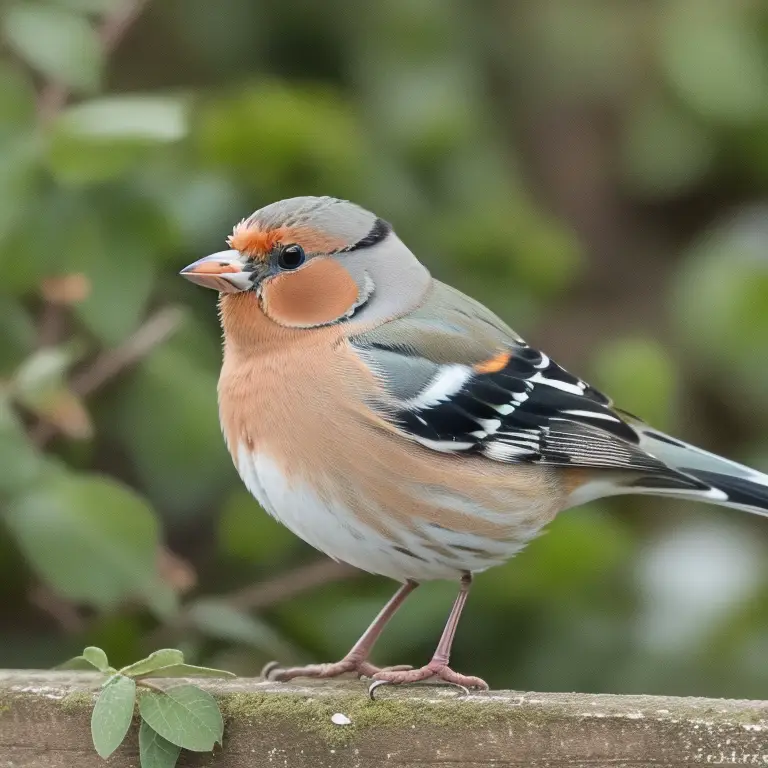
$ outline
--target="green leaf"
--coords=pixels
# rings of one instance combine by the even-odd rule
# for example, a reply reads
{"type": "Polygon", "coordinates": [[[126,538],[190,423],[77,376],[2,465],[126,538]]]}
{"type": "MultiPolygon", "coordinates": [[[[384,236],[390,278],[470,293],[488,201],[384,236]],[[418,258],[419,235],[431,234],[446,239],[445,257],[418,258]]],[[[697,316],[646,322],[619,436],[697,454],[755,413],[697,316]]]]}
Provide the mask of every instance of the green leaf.
{"type": "Polygon", "coordinates": [[[173,768],[176,764],[180,751],[180,747],[170,742],[155,731],[146,721],[142,720],[139,732],[139,747],[141,768],[173,768]]]}
{"type": "Polygon", "coordinates": [[[284,644],[280,637],[265,623],[221,600],[211,599],[201,599],[190,605],[188,611],[188,617],[192,626],[209,636],[232,642],[247,644],[276,655],[280,653],[284,644]]]}
{"type": "Polygon", "coordinates": [[[146,658],[125,667],[120,670],[121,674],[128,675],[133,677],[147,674],[162,667],[184,663],[184,656],[182,652],[176,649],[162,649],[152,653],[146,658]]]}
{"type": "Polygon", "coordinates": [[[70,107],[59,116],[55,123],[48,154],[48,162],[53,173],[60,181],[70,184],[92,183],[123,176],[146,163],[148,150],[182,139],[188,131],[185,104],[178,98],[151,96],[113,96],[94,100],[70,107]]]}
{"type": "MultiPolygon", "coordinates": [[[[5,292],[15,293],[38,292],[40,281],[46,278],[85,271],[96,257],[102,258],[108,252],[107,245],[102,239],[92,202],[80,194],[48,184],[43,192],[25,206],[24,215],[18,220],[0,249],[0,271],[3,275],[5,292]]],[[[0,177],[4,165],[0,162],[0,177]]]]}
{"type": "Polygon", "coordinates": [[[148,673],[144,673],[142,676],[173,678],[178,677],[199,677],[222,678],[233,678],[238,677],[234,673],[219,669],[193,665],[184,663],[180,663],[157,668],[148,673]]]}
{"type": "Polygon", "coordinates": [[[34,408],[36,404],[61,388],[67,371],[74,361],[75,355],[73,350],[65,347],[43,347],[28,357],[15,373],[12,383],[14,394],[18,400],[29,407],[34,408]]]}
{"type": "Polygon", "coordinates": [[[35,118],[35,92],[29,77],[24,75],[19,71],[10,67],[0,64],[0,137],[31,127],[35,118]]]}
{"type": "Polygon", "coordinates": [[[734,12],[729,4],[700,2],[695,1],[672,4],[671,12],[662,14],[660,61],[671,84],[688,104],[705,117],[731,123],[740,123],[761,118],[768,108],[768,63],[756,19],[750,19],[750,13],[734,12]]]}
{"type": "Polygon", "coordinates": [[[223,719],[217,703],[211,695],[196,686],[189,684],[170,688],[162,693],[142,692],[139,702],[141,716],[155,731],[172,743],[189,750],[203,752],[212,750],[216,743],[220,743],[223,735],[223,719]]]}
{"type": "Polygon", "coordinates": [[[5,13],[3,20],[3,32],[10,46],[28,63],[49,79],[82,92],[92,92],[98,89],[102,77],[103,55],[97,34],[87,19],[63,9],[34,2],[11,5],[5,13]]]}
{"type": "Polygon", "coordinates": [[[163,211],[150,201],[138,199],[137,194],[121,189],[90,196],[88,201],[97,217],[102,241],[109,244],[109,258],[104,258],[102,253],[94,254],[85,271],[92,287],[89,296],[74,307],[74,311],[87,328],[104,343],[111,346],[118,344],[137,328],[145,316],[148,302],[156,283],[157,260],[158,252],[173,246],[169,241],[168,224],[163,211]],[[120,236],[115,238],[115,232],[120,232],[120,236]]]}
{"type": "Polygon", "coordinates": [[[141,498],[120,483],[98,476],[57,474],[46,478],[46,482],[13,499],[5,511],[5,521],[20,548],[38,574],[60,594],[104,608],[113,606],[120,600],[128,597],[151,596],[155,575],[155,561],[158,542],[157,520],[141,498]]]}
{"type": "Polygon", "coordinates": [[[110,258],[97,258],[87,272],[91,281],[93,289],[87,298],[75,306],[75,312],[87,328],[105,344],[115,345],[124,340],[140,323],[146,311],[147,303],[155,283],[155,266],[148,254],[136,254],[136,258],[119,259],[112,253],[110,258]]]}
{"type": "Polygon", "coordinates": [[[178,98],[136,95],[132,96],[110,96],[80,103],[65,110],[57,121],[57,130],[89,141],[103,141],[111,143],[123,140],[157,143],[175,142],[187,134],[187,123],[184,102],[178,98]]]}
{"type": "Polygon", "coordinates": [[[7,402],[0,400],[0,481],[0,494],[14,494],[39,482],[44,472],[50,470],[53,465],[32,443],[23,427],[7,402]]]}
{"type": "Polygon", "coordinates": [[[130,727],[133,715],[136,692],[136,685],[134,681],[121,675],[117,675],[108,682],[102,690],[93,711],[91,721],[91,732],[94,746],[98,754],[105,759],[111,755],[123,741],[130,727]]]}
{"type": "Polygon", "coordinates": [[[6,295],[0,297],[0,314],[4,321],[0,327],[0,377],[7,378],[33,351],[37,344],[38,334],[31,314],[18,299],[6,295]]]}
{"type": "Polygon", "coordinates": [[[118,9],[122,4],[124,0],[55,0],[58,4],[79,12],[98,14],[103,14],[118,9]]]}
{"type": "Polygon", "coordinates": [[[681,108],[660,100],[650,100],[634,106],[627,121],[623,139],[622,154],[624,177],[633,190],[652,198],[678,196],[684,190],[696,184],[709,169],[715,156],[715,142],[705,126],[694,120],[681,108]]]}
{"type": "Polygon", "coordinates": [[[54,667],[57,670],[63,670],[82,671],[93,672],[97,667],[83,655],[79,655],[68,660],[54,667]]]}
{"type": "Polygon", "coordinates": [[[106,653],[100,648],[93,646],[89,646],[84,649],[82,656],[85,659],[100,671],[105,672],[109,669],[109,663],[106,653]]]}
{"type": "Polygon", "coordinates": [[[195,512],[216,501],[226,484],[233,480],[231,461],[221,446],[221,432],[216,405],[216,373],[202,365],[186,351],[169,344],[155,351],[135,372],[124,388],[118,416],[113,425],[119,439],[129,452],[142,483],[154,501],[168,512],[188,521],[195,512]],[[148,408],[153,415],[147,419],[148,408]]]}

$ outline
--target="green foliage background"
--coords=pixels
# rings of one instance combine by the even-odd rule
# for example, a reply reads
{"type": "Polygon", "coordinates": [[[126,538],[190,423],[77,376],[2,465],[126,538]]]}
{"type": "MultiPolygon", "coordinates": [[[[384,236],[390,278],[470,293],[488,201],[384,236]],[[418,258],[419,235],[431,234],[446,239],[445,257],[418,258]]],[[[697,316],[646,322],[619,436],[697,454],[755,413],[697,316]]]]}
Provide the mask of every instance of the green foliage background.
{"type": "MultiPolygon", "coordinates": [[[[100,644],[119,667],[162,644],[182,647],[190,660],[255,675],[266,661],[330,660],[341,656],[396,586],[380,578],[340,573],[265,515],[244,491],[225,452],[217,421],[215,389],[221,344],[213,295],[177,278],[177,269],[221,246],[233,223],[267,202],[298,194],[327,194],[354,199],[387,219],[436,274],[489,304],[527,338],[661,428],[768,471],[768,6],[758,0],[599,1],[333,0],[160,0],[149,2],[117,43],[108,40],[128,0],[3,0],[0,8],[0,666],[51,666],[87,644],[100,644]]],[[[625,497],[567,513],[515,560],[478,577],[455,647],[454,667],[486,677],[495,688],[768,696],[768,521],[701,506],[625,497]]],[[[424,663],[437,641],[456,586],[438,582],[421,588],[392,624],[375,656],[382,663],[424,663]]]]}

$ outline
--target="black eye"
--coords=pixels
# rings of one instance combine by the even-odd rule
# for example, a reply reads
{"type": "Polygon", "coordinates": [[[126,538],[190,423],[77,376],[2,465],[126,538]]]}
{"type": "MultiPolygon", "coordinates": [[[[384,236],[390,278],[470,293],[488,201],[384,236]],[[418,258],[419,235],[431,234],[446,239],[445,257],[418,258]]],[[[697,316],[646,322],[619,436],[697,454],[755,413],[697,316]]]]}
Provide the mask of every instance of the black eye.
{"type": "Polygon", "coordinates": [[[303,264],[305,260],[305,254],[303,248],[296,244],[286,246],[279,252],[277,261],[280,268],[287,270],[292,270],[297,268],[303,264]]]}

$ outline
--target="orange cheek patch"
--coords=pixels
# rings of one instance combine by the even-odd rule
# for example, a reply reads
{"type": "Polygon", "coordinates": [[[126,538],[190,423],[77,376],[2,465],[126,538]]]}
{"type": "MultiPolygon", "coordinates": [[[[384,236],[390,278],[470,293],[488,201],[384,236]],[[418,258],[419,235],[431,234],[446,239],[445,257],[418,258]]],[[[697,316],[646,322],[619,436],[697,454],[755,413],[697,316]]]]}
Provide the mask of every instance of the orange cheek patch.
{"type": "Polygon", "coordinates": [[[343,248],[347,245],[346,241],[324,232],[305,227],[282,227],[271,230],[263,231],[253,227],[249,227],[244,223],[240,223],[235,228],[232,234],[227,241],[231,248],[253,257],[263,256],[271,252],[277,244],[299,244],[308,253],[328,253],[343,248]]]}
{"type": "Polygon", "coordinates": [[[305,267],[294,272],[284,273],[265,282],[262,289],[262,303],[265,313],[278,324],[291,327],[307,327],[325,325],[343,317],[358,301],[358,286],[345,268],[331,258],[318,257],[310,261],[305,267]]]}
{"type": "Polygon", "coordinates": [[[493,357],[474,366],[474,370],[478,373],[483,374],[489,374],[498,372],[504,369],[511,359],[511,353],[507,352],[501,352],[493,357]]]}

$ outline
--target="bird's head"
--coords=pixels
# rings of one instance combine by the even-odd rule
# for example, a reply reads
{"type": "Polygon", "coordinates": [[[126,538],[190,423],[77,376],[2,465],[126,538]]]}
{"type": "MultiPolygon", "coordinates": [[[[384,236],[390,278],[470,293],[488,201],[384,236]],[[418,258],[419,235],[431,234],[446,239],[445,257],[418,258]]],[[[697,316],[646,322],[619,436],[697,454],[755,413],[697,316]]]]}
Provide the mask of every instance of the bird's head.
{"type": "Polygon", "coordinates": [[[372,321],[395,316],[415,305],[429,287],[430,275],[393,232],[390,225],[370,212],[350,202],[328,197],[296,197],[268,205],[237,224],[227,241],[230,248],[198,260],[181,271],[182,275],[193,282],[218,291],[222,296],[222,306],[232,299],[262,313],[280,325],[292,328],[314,328],[347,321],[352,318],[372,321]]]}

